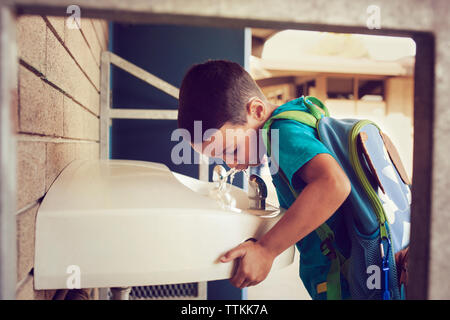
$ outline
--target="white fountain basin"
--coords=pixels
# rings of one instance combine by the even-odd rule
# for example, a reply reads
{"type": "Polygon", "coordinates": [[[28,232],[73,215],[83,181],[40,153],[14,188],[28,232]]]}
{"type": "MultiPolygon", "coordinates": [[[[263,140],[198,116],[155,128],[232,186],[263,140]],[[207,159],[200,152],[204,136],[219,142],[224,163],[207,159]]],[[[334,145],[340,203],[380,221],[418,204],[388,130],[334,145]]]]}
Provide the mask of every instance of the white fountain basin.
{"type": "MultiPolygon", "coordinates": [[[[248,201],[246,191],[232,186],[232,193],[237,200],[237,206],[242,212],[221,209],[215,201],[207,196],[213,184],[171,172],[165,165],[149,162],[121,160],[76,160],[64,169],[45,196],[37,214],[36,229],[34,278],[36,289],[65,289],[73,282],[74,270],[79,270],[80,288],[137,286],[205,281],[231,278],[233,263],[219,263],[218,258],[225,252],[251,237],[258,238],[273,226],[283,213],[271,218],[256,216],[262,212],[247,211],[248,201]]],[[[272,271],[293,263],[294,251],[293,245],[275,259],[272,271]]]]}

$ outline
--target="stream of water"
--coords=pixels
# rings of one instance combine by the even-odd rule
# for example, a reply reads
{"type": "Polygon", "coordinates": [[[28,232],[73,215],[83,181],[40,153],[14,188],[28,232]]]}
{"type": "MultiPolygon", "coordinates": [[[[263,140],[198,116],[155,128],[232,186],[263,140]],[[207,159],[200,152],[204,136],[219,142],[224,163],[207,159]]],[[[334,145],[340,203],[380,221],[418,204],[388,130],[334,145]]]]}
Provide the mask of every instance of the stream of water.
{"type": "Polygon", "coordinates": [[[232,168],[222,176],[218,179],[217,184],[214,188],[210,190],[210,197],[217,201],[221,208],[226,209],[230,209],[234,211],[236,210],[236,200],[231,194],[231,187],[234,180],[235,174],[241,171],[243,171],[247,176],[248,174],[246,170],[239,170],[232,168]],[[227,182],[229,178],[229,184],[227,182]]]}

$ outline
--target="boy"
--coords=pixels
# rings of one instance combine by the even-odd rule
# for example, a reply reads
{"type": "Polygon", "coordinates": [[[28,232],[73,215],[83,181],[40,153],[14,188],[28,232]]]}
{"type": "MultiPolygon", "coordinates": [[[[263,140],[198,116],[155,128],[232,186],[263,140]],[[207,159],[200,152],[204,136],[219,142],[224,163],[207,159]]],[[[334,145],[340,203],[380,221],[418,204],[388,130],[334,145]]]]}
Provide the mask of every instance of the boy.
{"type": "MultiPolygon", "coordinates": [[[[326,299],[326,288],[327,274],[330,267],[329,259],[320,252],[320,238],[313,231],[326,221],[335,234],[335,243],[342,254],[348,256],[349,250],[345,245],[348,241],[343,219],[338,210],[348,196],[351,190],[350,182],[345,173],[326,147],[319,141],[315,130],[293,120],[276,120],[270,129],[279,129],[278,165],[299,195],[295,200],[288,187],[281,179],[279,171],[272,175],[281,207],[287,210],[277,224],[261,238],[256,241],[247,241],[229,251],[219,260],[224,264],[237,259],[239,263],[235,273],[230,280],[233,285],[240,288],[256,285],[267,277],[275,257],[295,243],[300,252],[300,276],[306,288],[313,299],[326,299]]],[[[180,87],[178,122],[179,127],[187,130],[194,138],[194,121],[201,121],[203,140],[190,142],[196,151],[211,157],[222,157],[230,168],[245,169],[250,165],[259,165],[260,161],[250,161],[255,155],[251,153],[264,147],[257,139],[251,139],[249,132],[259,131],[270,117],[286,110],[297,110],[308,111],[301,97],[279,106],[269,103],[251,76],[237,63],[221,60],[213,60],[193,66],[186,74],[180,87]],[[225,140],[227,130],[242,130],[237,139],[225,140]]],[[[342,289],[346,291],[345,280],[342,289]]]]}

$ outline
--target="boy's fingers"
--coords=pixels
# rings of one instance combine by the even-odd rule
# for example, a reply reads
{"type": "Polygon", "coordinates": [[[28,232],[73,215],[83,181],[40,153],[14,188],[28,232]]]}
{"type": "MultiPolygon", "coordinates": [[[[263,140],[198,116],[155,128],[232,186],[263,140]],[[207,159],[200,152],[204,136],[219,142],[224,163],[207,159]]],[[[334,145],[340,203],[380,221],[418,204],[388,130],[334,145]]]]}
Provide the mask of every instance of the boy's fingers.
{"type": "Polygon", "coordinates": [[[220,259],[220,261],[224,263],[227,262],[231,261],[237,258],[242,257],[245,255],[246,251],[245,249],[240,247],[237,247],[229,251],[223,256],[220,259]]]}
{"type": "Polygon", "coordinates": [[[251,285],[251,281],[249,279],[245,279],[239,288],[242,289],[251,285]]]}
{"type": "Polygon", "coordinates": [[[245,282],[246,278],[246,277],[242,269],[242,264],[239,264],[238,268],[236,272],[232,278],[231,277],[230,281],[235,287],[240,288],[241,288],[241,285],[245,282]]]}

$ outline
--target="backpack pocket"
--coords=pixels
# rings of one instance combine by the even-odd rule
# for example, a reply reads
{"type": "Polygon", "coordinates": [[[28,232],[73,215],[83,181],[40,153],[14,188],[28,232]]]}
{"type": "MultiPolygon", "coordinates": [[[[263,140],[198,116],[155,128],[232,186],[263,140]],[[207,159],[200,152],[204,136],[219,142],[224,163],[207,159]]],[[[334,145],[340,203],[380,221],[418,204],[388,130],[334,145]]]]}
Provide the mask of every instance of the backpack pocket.
{"type": "Polygon", "coordinates": [[[348,279],[351,295],[353,299],[381,299],[382,287],[380,264],[381,259],[380,246],[380,231],[378,228],[372,235],[366,236],[360,235],[353,224],[351,257],[349,266],[348,279]]]}
{"type": "MultiPolygon", "coordinates": [[[[363,235],[359,233],[354,224],[351,233],[352,246],[351,253],[351,257],[348,268],[348,280],[350,292],[353,299],[382,299],[384,284],[384,280],[382,268],[382,259],[380,245],[380,228],[370,235],[363,235]]],[[[389,282],[390,294],[393,299],[400,299],[400,294],[398,290],[398,280],[395,259],[392,250],[390,250],[388,262],[389,262],[389,282]]]]}

